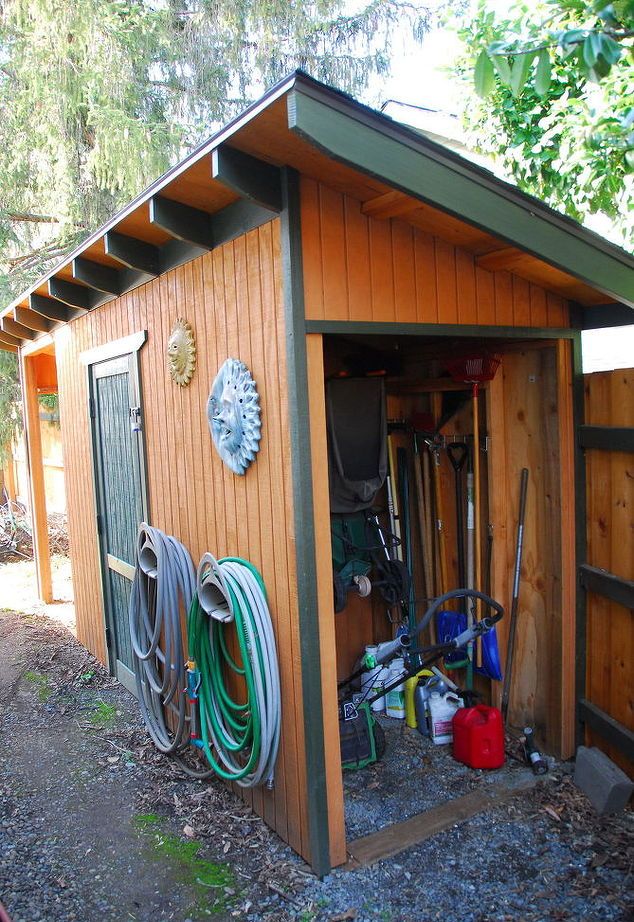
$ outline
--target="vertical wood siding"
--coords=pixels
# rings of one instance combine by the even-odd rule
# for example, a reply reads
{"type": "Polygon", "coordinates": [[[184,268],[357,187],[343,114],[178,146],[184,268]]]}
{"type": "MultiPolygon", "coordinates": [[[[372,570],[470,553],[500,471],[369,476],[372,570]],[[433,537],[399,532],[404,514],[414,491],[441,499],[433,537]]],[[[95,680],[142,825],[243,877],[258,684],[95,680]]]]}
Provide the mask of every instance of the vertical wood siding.
{"type": "Polygon", "coordinates": [[[259,790],[245,795],[257,812],[297,851],[309,858],[306,822],[303,715],[290,454],[279,222],[274,221],[165,275],[66,326],[56,337],[60,396],[69,499],[69,519],[79,638],[101,659],[105,659],[103,618],[93,506],[85,370],[78,361],[81,351],[147,328],[149,340],[140,352],[151,524],[177,537],[188,547],[195,563],[207,549],[216,556],[239,555],[248,558],[261,570],[266,584],[278,645],[282,693],[282,739],[274,792],[259,790]],[[211,383],[223,361],[229,356],[244,360],[257,382],[262,408],[262,439],[257,459],[244,477],[237,477],[222,463],[212,444],[205,411],[211,383]],[[180,315],[191,323],[196,335],[197,367],[190,385],[183,389],[172,382],[166,366],[166,345],[172,325],[180,315]]]}
{"type": "Polygon", "coordinates": [[[444,323],[546,327],[568,327],[568,306],[564,299],[505,271],[490,272],[478,267],[472,254],[397,219],[382,220],[362,215],[360,202],[310,179],[302,178],[302,227],[306,317],[311,320],[444,323]]]}
{"type": "Polygon", "coordinates": [[[562,540],[566,541],[572,525],[567,519],[570,498],[562,509],[562,488],[573,481],[572,461],[569,453],[563,458],[560,449],[560,413],[565,413],[563,423],[571,430],[570,413],[558,404],[557,354],[555,348],[549,348],[518,350],[504,357],[501,365],[487,392],[487,414],[492,437],[489,462],[489,488],[490,520],[494,528],[492,579],[493,596],[504,604],[508,613],[497,629],[503,669],[505,662],[513,578],[521,470],[525,467],[529,470],[520,588],[508,722],[514,726],[534,726],[549,751],[562,755],[570,742],[564,738],[564,726],[571,723],[570,703],[562,694],[562,663],[570,652],[562,649],[562,636],[569,636],[574,619],[574,606],[567,574],[571,561],[562,561],[562,540]]]}
{"type": "MultiPolygon", "coordinates": [[[[593,450],[586,450],[587,482],[587,560],[590,565],[604,569],[624,579],[634,580],[634,457],[630,453],[593,450]]],[[[588,593],[586,698],[629,729],[634,731],[634,611],[593,593],[588,593]]],[[[586,423],[590,425],[634,427],[634,369],[589,374],[585,376],[585,405],[586,423]]],[[[630,773],[634,766],[613,747],[607,745],[599,734],[588,730],[588,744],[598,746],[630,773]]]]}

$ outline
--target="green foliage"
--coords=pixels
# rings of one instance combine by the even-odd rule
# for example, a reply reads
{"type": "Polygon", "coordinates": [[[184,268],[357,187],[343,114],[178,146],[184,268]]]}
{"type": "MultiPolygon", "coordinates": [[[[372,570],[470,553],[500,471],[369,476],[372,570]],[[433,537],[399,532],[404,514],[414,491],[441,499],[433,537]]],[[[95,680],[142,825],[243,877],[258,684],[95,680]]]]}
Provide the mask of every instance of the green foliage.
{"type": "Polygon", "coordinates": [[[603,0],[540,0],[536,3],[519,2],[504,16],[490,10],[485,0],[481,0],[476,16],[460,30],[464,51],[453,71],[465,81],[465,107],[472,144],[502,160],[521,188],[539,197],[578,220],[597,212],[613,220],[613,239],[628,248],[634,248],[634,0],[608,3],[603,0]],[[469,93],[467,82],[474,87],[476,95],[469,93]]]}
{"type": "Polygon", "coordinates": [[[10,444],[17,431],[21,431],[22,426],[21,403],[21,394],[19,380],[17,359],[16,354],[0,351],[0,469],[7,462],[10,444]]]}
{"type": "Polygon", "coordinates": [[[418,37],[426,29],[430,13],[422,0],[365,0],[353,14],[344,0],[313,0],[299,3],[277,0],[5,0],[0,5],[0,303],[4,303],[51,267],[77,243],[218,126],[263,92],[264,88],[298,66],[352,93],[361,93],[371,75],[388,70],[390,35],[406,16],[418,37]]]}

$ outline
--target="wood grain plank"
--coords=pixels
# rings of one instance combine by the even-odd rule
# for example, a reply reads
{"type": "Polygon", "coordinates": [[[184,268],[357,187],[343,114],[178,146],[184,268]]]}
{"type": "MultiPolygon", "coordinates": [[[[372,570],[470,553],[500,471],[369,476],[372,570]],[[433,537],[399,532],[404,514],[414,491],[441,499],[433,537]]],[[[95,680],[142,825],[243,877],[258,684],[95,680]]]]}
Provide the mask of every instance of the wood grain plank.
{"type": "Polygon", "coordinates": [[[300,783],[300,755],[296,729],[298,710],[297,700],[301,695],[294,669],[290,590],[288,584],[287,544],[285,530],[292,527],[292,520],[287,522],[283,470],[283,454],[286,446],[285,435],[287,424],[282,415],[279,366],[285,359],[283,344],[278,342],[278,306],[282,293],[280,280],[275,278],[276,264],[273,247],[273,237],[279,238],[279,228],[276,221],[274,232],[269,224],[259,229],[259,245],[261,266],[262,324],[265,349],[265,369],[262,393],[267,396],[266,415],[270,453],[270,466],[272,474],[270,489],[272,515],[271,523],[284,523],[284,528],[272,528],[270,538],[274,555],[278,644],[286,655],[280,657],[280,672],[282,708],[287,717],[282,728],[282,742],[286,782],[286,800],[276,797],[276,818],[278,825],[286,831],[286,839],[300,852],[302,848],[302,829],[300,783]]]}
{"type": "Polygon", "coordinates": [[[323,338],[318,335],[308,335],[307,341],[308,390],[313,474],[313,496],[320,638],[320,653],[324,723],[324,740],[330,847],[330,859],[333,867],[346,861],[343,789],[342,782],[338,718],[334,601],[333,597],[330,526],[329,517],[321,513],[329,505],[329,497],[324,378],[323,353],[323,338]]]}
{"type": "Polygon", "coordinates": [[[343,195],[332,190],[321,184],[319,189],[322,265],[322,277],[324,313],[331,320],[346,320],[349,315],[345,232],[343,195]]]}
{"type": "Polygon", "coordinates": [[[458,322],[462,324],[477,324],[477,301],[475,267],[473,256],[459,247],[456,251],[456,276],[457,288],[458,322]]]}
{"type": "Polygon", "coordinates": [[[438,318],[440,323],[458,323],[458,315],[455,248],[439,238],[434,239],[438,305],[438,318]]]}
{"type": "Polygon", "coordinates": [[[506,326],[513,326],[514,320],[512,286],[512,279],[510,273],[502,271],[494,272],[495,310],[495,321],[497,325],[506,326]]]}
{"type": "Polygon", "coordinates": [[[417,303],[417,322],[431,323],[438,321],[438,302],[433,237],[417,229],[414,236],[415,256],[415,268],[417,303]]]}
{"type": "Polygon", "coordinates": [[[370,274],[372,290],[371,309],[371,319],[375,321],[386,322],[395,320],[393,265],[391,245],[391,230],[389,222],[373,219],[369,221],[370,239],[370,274]]]}
{"type": "Polygon", "coordinates": [[[548,314],[546,296],[545,290],[535,284],[531,284],[529,289],[530,295],[531,319],[531,325],[535,327],[543,328],[548,326],[548,314]]]}
{"type": "Polygon", "coordinates": [[[478,323],[481,325],[495,325],[495,304],[494,283],[493,274],[477,266],[476,273],[477,307],[478,323]]]}
{"type": "Polygon", "coordinates": [[[530,298],[529,283],[524,279],[516,275],[512,275],[513,324],[516,326],[529,326],[531,322],[530,307],[530,298]]]}
{"type": "Polygon", "coordinates": [[[400,322],[415,322],[417,315],[413,232],[411,228],[401,221],[391,221],[395,310],[395,315],[400,322]]]}
{"type": "Polygon", "coordinates": [[[369,270],[370,258],[370,249],[368,220],[362,212],[360,202],[346,195],[344,202],[345,214],[345,232],[346,262],[348,278],[348,295],[349,311],[348,316],[351,321],[368,319],[368,307],[371,303],[371,282],[369,270]]]}

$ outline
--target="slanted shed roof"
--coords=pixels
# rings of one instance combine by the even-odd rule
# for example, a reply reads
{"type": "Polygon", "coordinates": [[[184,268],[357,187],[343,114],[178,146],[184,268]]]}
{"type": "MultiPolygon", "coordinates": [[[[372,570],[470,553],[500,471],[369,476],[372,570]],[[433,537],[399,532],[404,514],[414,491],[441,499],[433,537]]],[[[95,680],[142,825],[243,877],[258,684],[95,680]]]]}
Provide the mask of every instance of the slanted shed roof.
{"type": "Polygon", "coordinates": [[[450,150],[298,71],[275,86],[261,99],[150,186],[53,269],[0,313],[0,348],[14,348],[235,237],[270,218],[282,209],[279,170],[287,166],[361,200],[363,213],[380,218],[399,217],[473,253],[482,268],[510,270],[586,308],[596,318],[610,301],[609,317],[634,307],[634,258],[616,246],[450,150]]]}

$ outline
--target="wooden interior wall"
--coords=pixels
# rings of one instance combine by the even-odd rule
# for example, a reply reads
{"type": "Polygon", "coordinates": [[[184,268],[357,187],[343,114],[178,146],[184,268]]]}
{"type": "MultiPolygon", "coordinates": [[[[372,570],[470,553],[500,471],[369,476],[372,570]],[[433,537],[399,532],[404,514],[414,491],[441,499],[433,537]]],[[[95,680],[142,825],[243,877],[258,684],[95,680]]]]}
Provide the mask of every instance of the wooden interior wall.
{"type": "Polygon", "coordinates": [[[492,580],[493,594],[506,608],[507,616],[497,628],[503,667],[505,662],[514,567],[521,470],[526,467],[529,473],[519,600],[508,723],[514,727],[533,726],[549,752],[562,754],[562,726],[564,718],[562,702],[562,625],[572,620],[573,601],[562,588],[562,481],[573,482],[572,470],[563,470],[562,463],[572,464],[560,454],[557,360],[556,347],[549,347],[518,349],[502,356],[502,364],[488,390],[488,411],[491,433],[489,490],[490,516],[494,531],[494,546],[492,580]]]}
{"type": "MultiPolygon", "coordinates": [[[[587,503],[587,562],[630,581],[634,578],[634,457],[629,453],[586,450],[587,503]]],[[[593,593],[588,593],[587,616],[587,649],[586,698],[629,729],[634,731],[634,611],[593,593]]],[[[588,425],[634,427],[634,368],[589,374],[585,376],[585,420],[588,425]]],[[[597,745],[627,771],[633,773],[634,765],[593,731],[588,730],[588,745],[597,745]]]]}
{"type": "Polygon", "coordinates": [[[286,842],[307,858],[309,849],[305,799],[305,753],[291,473],[291,449],[288,426],[285,339],[279,221],[274,221],[165,275],[66,326],[57,336],[60,398],[66,456],[69,515],[79,638],[102,660],[106,657],[92,493],[85,370],[79,363],[80,352],[147,328],[149,340],[140,352],[151,523],[185,543],[195,563],[207,549],[216,556],[239,555],[249,559],[261,570],[267,587],[279,653],[282,694],[282,739],[274,792],[259,789],[244,796],[286,842]],[[259,389],[263,424],[259,455],[243,478],[231,473],[213,449],[205,410],[211,383],[226,357],[238,357],[250,368],[259,389]],[[197,344],[197,367],[190,385],[183,389],[172,382],[166,366],[166,346],[173,323],[182,315],[193,325],[197,344]]]}
{"type": "Polygon", "coordinates": [[[490,272],[478,266],[472,254],[397,219],[383,220],[364,216],[359,201],[304,177],[301,188],[304,287],[307,319],[316,320],[443,323],[567,328],[569,322],[567,301],[507,271],[490,272]]]}

